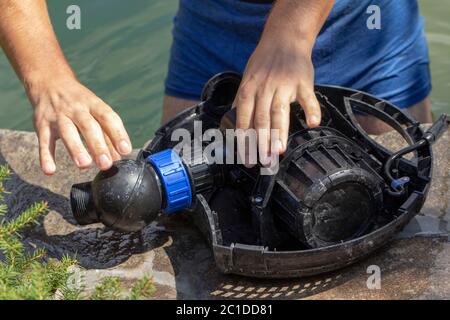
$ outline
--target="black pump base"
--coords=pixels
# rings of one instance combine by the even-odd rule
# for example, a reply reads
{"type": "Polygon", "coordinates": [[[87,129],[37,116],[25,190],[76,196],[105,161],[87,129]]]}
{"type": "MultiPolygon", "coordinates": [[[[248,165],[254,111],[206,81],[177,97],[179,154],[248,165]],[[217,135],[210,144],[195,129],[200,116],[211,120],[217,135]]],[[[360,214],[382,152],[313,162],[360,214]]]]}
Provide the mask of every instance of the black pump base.
{"type": "MultiPolygon", "coordinates": [[[[320,229],[314,229],[314,223],[307,232],[296,237],[278,232],[277,224],[282,223],[278,218],[274,220],[271,210],[277,210],[276,205],[272,208],[253,206],[234,189],[225,185],[197,194],[193,208],[187,211],[211,245],[217,266],[222,272],[262,278],[284,278],[309,276],[341,268],[365,257],[384,245],[416,215],[422,207],[430,186],[432,171],[432,153],[429,145],[417,148],[415,160],[397,159],[395,165],[397,176],[411,176],[407,191],[403,196],[396,196],[386,191],[383,173],[383,165],[392,153],[369,137],[356,120],[355,113],[363,113],[378,117],[400,133],[410,145],[421,140],[424,134],[417,122],[388,102],[362,92],[344,88],[328,86],[316,86],[316,93],[322,108],[323,119],[319,131],[320,139],[311,144],[311,150],[322,150],[315,156],[321,158],[320,152],[329,153],[334,139],[340,139],[339,146],[345,146],[346,140],[358,145],[355,155],[351,155],[358,172],[349,172],[349,175],[366,176],[361,183],[376,196],[369,199],[362,191],[358,193],[355,186],[350,187],[348,193],[354,197],[361,197],[361,201],[373,204],[366,216],[367,222],[361,230],[352,230],[348,240],[337,244],[326,245],[329,239],[320,236],[320,229]],[[338,132],[333,139],[327,139],[327,131],[338,132]],[[265,219],[258,221],[259,229],[255,227],[255,214],[265,219]],[[370,156],[365,157],[358,154],[358,150],[370,156]]],[[[212,78],[205,87],[202,96],[203,102],[187,110],[158,130],[152,142],[140,152],[137,160],[141,161],[149,155],[175,146],[177,142],[170,141],[171,131],[182,127],[193,133],[193,122],[201,119],[203,131],[226,124],[222,118],[229,110],[240,81],[239,74],[225,73],[212,78]]],[[[280,188],[280,181],[285,181],[284,175],[289,172],[289,163],[303,151],[292,146],[292,152],[285,155],[280,163],[280,172],[275,176],[258,180],[252,194],[262,196],[263,203],[267,203],[270,196],[280,188]]],[[[306,126],[301,108],[297,105],[291,105],[291,133],[305,135],[306,126]]],[[[295,135],[290,138],[290,144],[295,144],[295,135]]],[[[292,199],[286,199],[286,203],[294,204],[292,199]]],[[[329,186],[331,191],[337,180],[329,186]]],[[[344,220],[352,217],[343,216],[344,220]]]]}

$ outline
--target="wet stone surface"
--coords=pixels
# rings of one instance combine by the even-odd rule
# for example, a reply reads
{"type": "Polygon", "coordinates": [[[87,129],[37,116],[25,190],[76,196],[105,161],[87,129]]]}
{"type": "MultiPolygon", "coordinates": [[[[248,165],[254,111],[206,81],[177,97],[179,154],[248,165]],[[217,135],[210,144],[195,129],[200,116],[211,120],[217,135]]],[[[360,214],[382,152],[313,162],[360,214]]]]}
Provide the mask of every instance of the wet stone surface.
{"type": "MultiPolygon", "coordinates": [[[[102,277],[117,276],[130,283],[146,274],[153,276],[157,290],[154,298],[170,299],[175,298],[224,298],[293,299],[297,298],[320,299],[363,298],[376,299],[387,298],[418,299],[450,297],[450,246],[449,240],[450,200],[450,133],[446,134],[434,148],[435,160],[434,179],[430,193],[422,212],[398,235],[397,239],[369,258],[343,270],[309,278],[285,280],[259,280],[220,274],[216,268],[210,250],[198,231],[186,217],[180,215],[162,218],[140,232],[125,234],[107,230],[102,225],[77,226],[71,215],[68,196],[72,184],[90,180],[97,173],[95,168],[82,171],[77,170],[58,142],[57,157],[58,173],[52,177],[46,177],[40,172],[37,149],[37,141],[33,133],[0,130],[0,163],[8,163],[15,175],[5,184],[11,193],[7,198],[10,209],[9,217],[14,217],[34,202],[42,200],[48,201],[51,209],[39,225],[25,231],[24,242],[45,247],[51,255],[59,257],[64,254],[76,254],[81,268],[76,272],[82,273],[87,289],[92,288],[102,277]],[[372,265],[380,266],[381,273],[381,289],[368,289],[367,284],[368,277],[367,268],[372,265]]],[[[376,138],[383,144],[395,149],[400,146],[401,140],[391,134],[376,138]]]]}

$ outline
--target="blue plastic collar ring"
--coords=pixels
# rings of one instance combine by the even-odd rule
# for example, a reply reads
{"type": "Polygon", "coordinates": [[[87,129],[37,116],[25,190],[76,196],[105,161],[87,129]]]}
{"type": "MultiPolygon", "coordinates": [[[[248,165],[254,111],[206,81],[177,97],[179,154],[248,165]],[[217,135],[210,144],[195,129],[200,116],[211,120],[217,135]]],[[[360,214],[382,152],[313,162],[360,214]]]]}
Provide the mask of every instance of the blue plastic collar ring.
{"type": "Polygon", "coordinates": [[[403,178],[393,180],[391,183],[391,188],[395,190],[402,190],[406,184],[407,185],[410,181],[410,178],[408,177],[401,177],[403,178]]]}
{"type": "Polygon", "coordinates": [[[158,175],[164,188],[166,200],[166,206],[162,209],[166,213],[170,213],[184,209],[190,208],[192,203],[192,191],[190,183],[190,179],[182,160],[178,154],[173,149],[168,149],[148,156],[146,160],[152,164],[158,175]]]}

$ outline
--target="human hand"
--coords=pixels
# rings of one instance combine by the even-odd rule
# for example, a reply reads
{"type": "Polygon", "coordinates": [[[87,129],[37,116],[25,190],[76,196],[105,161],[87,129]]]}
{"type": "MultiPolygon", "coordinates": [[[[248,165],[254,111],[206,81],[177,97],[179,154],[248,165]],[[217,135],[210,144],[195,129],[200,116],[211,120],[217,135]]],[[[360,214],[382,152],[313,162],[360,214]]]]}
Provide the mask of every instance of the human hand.
{"type": "MultiPolygon", "coordinates": [[[[295,101],[299,102],[305,112],[308,126],[312,128],[319,126],[321,119],[320,107],[314,92],[314,70],[311,58],[312,47],[307,43],[288,37],[273,37],[267,36],[262,39],[249,60],[244,73],[243,78],[234,103],[237,109],[237,129],[256,129],[258,138],[259,162],[264,165],[270,164],[272,155],[282,154],[286,151],[289,130],[290,104],[295,101]]],[[[249,159],[248,148],[245,148],[246,155],[240,154],[242,159],[249,159]]],[[[238,146],[243,147],[244,142],[238,133],[238,146]]]]}
{"type": "Polygon", "coordinates": [[[91,91],[78,82],[74,77],[67,76],[26,83],[25,87],[34,110],[33,120],[39,143],[40,166],[46,175],[52,175],[56,172],[55,151],[55,143],[60,137],[78,168],[86,168],[90,166],[93,158],[99,169],[106,170],[112,166],[113,161],[119,160],[121,156],[129,154],[132,150],[131,142],[120,118],[111,107],[99,98],[91,91]],[[80,133],[84,140],[89,151],[84,146],[80,133]]]}

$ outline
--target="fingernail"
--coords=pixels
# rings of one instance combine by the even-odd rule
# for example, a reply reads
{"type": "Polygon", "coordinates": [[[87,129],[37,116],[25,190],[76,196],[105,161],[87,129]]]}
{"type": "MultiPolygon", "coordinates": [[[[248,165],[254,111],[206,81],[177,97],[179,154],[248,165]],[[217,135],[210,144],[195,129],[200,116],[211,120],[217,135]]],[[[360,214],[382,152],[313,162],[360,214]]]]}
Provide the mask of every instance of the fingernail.
{"type": "Polygon", "coordinates": [[[243,163],[246,168],[252,168],[258,163],[254,163],[257,158],[258,157],[252,157],[250,153],[251,153],[251,150],[246,149],[244,155],[243,163]]]}
{"type": "Polygon", "coordinates": [[[79,154],[75,161],[78,167],[86,167],[90,165],[92,161],[91,157],[89,155],[85,154],[79,154]]]}
{"type": "Polygon", "coordinates": [[[99,166],[101,169],[105,169],[109,168],[111,164],[111,160],[110,159],[107,155],[103,154],[98,158],[99,162],[99,166]]]}
{"type": "Polygon", "coordinates": [[[56,167],[54,163],[45,163],[43,169],[44,173],[50,175],[48,174],[52,174],[56,171],[56,167]]]}
{"type": "Polygon", "coordinates": [[[274,148],[273,153],[275,154],[279,154],[281,153],[283,149],[283,145],[281,141],[282,140],[276,140],[274,143],[274,148]]]}
{"type": "Polygon", "coordinates": [[[271,161],[271,157],[268,155],[261,155],[260,158],[260,163],[263,167],[267,167],[270,166],[271,161]]]}
{"type": "Polygon", "coordinates": [[[132,149],[130,145],[127,141],[123,140],[121,140],[119,144],[119,151],[123,154],[129,154],[132,150],[130,149],[132,149]]]}
{"type": "Polygon", "coordinates": [[[310,124],[314,126],[316,126],[320,125],[320,120],[318,116],[317,116],[314,115],[310,117],[310,124]]]}
{"type": "Polygon", "coordinates": [[[244,166],[249,169],[253,168],[255,165],[256,164],[253,164],[247,161],[247,162],[244,163],[244,166]]]}

